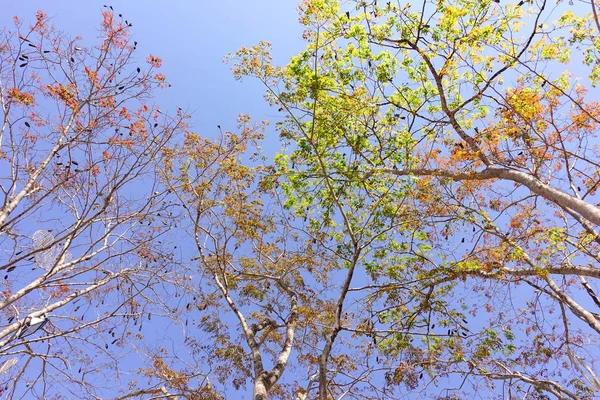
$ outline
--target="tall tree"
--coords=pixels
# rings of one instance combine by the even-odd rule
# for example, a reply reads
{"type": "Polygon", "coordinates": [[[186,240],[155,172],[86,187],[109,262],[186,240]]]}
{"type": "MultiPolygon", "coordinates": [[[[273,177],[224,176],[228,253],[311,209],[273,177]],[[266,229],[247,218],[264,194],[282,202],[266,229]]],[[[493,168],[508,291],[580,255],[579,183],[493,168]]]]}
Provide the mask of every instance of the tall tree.
{"type": "Polygon", "coordinates": [[[97,42],[93,44],[78,37],[72,39],[54,28],[45,14],[39,11],[31,27],[15,17],[15,27],[0,32],[0,104],[1,108],[0,147],[0,268],[2,272],[0,306],[0,393],[6,398],[98,398],[135,385],[123,380],[121,373],[136,364],[124,358],[134,341],[142,338],[142,323],[153,314],[169,313],[161,297],[163,285],[181,279],[171,275],[174,259],[166,234],[176,222],[170,203],[163,201],[167,193],[160,185],[154,161],[174,134],[185,127],[183,114],[168,116],[149,103],[154,89],[166,86],[164,74],[157,72],[162,60],[150,55],[144,64],[134,57],[137,43],[129,35],[131,25],[107,7],[103,12],[97,42]]]}
{"type": "Polygon", "coordinates": [[[292,351],[302,346],[296,337],[303,320],[315,314],[304,305],[312,303],[313,288],[318,284],[318,278],[312,275],[322,257],[306,244],[306,234],[293,226],[294,215],[284,210],[274,183],[269,177],[273,168],[261,164],[265,161],[258,147],[265,128],[264,124],[253,125],[248,116],[242,115],[239,120],[239,132],[235,134],[227,131],[214,141],[189,132],[182,144],[165,153],[165,176],[172,190],[185,210],[186,218],[181,220],[181,226],[188,234],[186,248],[194,249],[191,259],[198,266],[195,275],[201,279],[201,285],[187,287],[188,294],[193,297],[192,322],[209,336],[201,340],[191,332],[184,338],[192,352],[197,355],[196,364],[211,367],[214,386],[207,383],[197,390],[198,398],[220,398],[235,389],[245,388],[248,380],[252,383],[254,399],[267,399],[269,394],[290,392],[291,382],[280,380],[286,370],[292,351]]]}
{"type": "Polygon", "coordinates": [[[306,231],[327,236],[321,248],[346,269],[324,271],[338,283],[330,318],[315,325],[315,357],[303,359],[319,371],[301,392],[308,398],[401,398],[408,395],[434,398],[490,397],[495,396],[572,399],[590,398],[600,391],[596,360],[600,321],[598,230],[600,222],[597,135],[600,119],[600,103],[589,100],[600,78],[598,5],[594,2],[575,6],[559,3],[450,0],[420,3],[306,0],[299,7],[307,48],[283,68],[271,66],[268,43],[237,51],[234,72],[238,77],[254,76],[266,84],[268,100],[286,115],[278,127],[287,150],[277,157],[277,175],[288,208],[315,221],[306,231]],[[373,347],[361,346],[365,337],[372,337],[373,347]]]}

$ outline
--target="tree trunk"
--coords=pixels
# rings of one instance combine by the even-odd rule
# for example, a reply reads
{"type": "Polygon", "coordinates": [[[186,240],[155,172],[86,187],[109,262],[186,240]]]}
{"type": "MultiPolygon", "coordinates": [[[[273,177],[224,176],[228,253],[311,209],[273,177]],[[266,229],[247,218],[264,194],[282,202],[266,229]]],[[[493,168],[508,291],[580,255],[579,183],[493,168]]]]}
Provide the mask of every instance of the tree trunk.
{"type": "Polygon", "coordinates": [[[254,385],[253,396],[253,400],[268,400],[268,389],[266,382],[265,383],[266,373],[264,372],[258,376],[255,380],[254,385]]]}

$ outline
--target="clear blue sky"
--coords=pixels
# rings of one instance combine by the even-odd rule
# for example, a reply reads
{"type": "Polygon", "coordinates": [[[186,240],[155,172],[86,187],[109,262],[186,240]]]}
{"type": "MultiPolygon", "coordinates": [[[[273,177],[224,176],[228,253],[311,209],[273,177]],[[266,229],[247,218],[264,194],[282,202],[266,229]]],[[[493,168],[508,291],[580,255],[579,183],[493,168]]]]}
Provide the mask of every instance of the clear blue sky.
{"type": "MultiPolygon", "coordinates": [[[[224,129],[235,130],[236,118],[239,113],[249,113],[254,120],[270,119],[273,123],[279,117],[276,110],[268,107],[262,97],[265,88],[258,82],[248,78],[243,84],[234,80],[228,65],[221,61],[228,52],[234,52],[242,46],[249,46],[264,40],[273,43],[273,53],[276,63],[285,64],[289,57],[299,52],[304,46],[301,36],[302,29],[295,9],[297,1],[277,0],[245,1],[239,0],[197,1],[188,0],[160,1],[152,0],[148,1],[58,0],[28,0],[24,1],[3,1],[0,17],[0,27],[12,26],[12,16],[18,15],[27,23],[33,20],[36,11],[41,10],[51,16],[56,27],[72,36],[81,35],[89,44],[96,36],[103,4],[112,5],[115,11],[133,24],[132,35],[139,42],[137,55],[142,62],[149,53],[163,58],[163,72],[173,86],[169,89],[158,91],[156,101],[164,110],[179,107],[193,111],[192,127],[197,133],[213,137],[217,132],[216,125],[221,124],[224,129]]],[[[266,147],[276,146],[274,135],[266,147]]]]}

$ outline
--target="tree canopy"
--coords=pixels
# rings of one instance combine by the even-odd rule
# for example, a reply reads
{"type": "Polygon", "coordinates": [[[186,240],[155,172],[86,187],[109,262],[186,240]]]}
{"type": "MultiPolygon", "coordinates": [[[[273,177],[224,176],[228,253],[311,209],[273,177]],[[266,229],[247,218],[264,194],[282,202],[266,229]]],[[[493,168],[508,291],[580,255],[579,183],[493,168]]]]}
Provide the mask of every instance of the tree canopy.
{"type": "Polygon", "coordinates": [[[162,60],[153,56],[134,64],[134,54],[137,43],[130,38],[130,24],[107,9],[103,11],[99,32],[101,39],[94,43],[71,37],[55,28],[46,14],[40,11],[30,27],[16,17],[14,26],[0,31],[0,102],[2,117],[0,132],[0,269],[2,273],[0,307],[2,318],[0,325],[0,391],[5,398],[99,398],[104,393],[118,393],[136,386],[122,378],[122,373],[136,364],[127,358],[135,346],[143,346],[142,325],[153,316],[168,315],[163,289],[180,281],[172,250],[161,243],[174,224],[173,220],[159,217],[173,215],[172,205],[165,201],[167,193],[160,181],[156,161],[162,150],[184,126],[184,115],[167,116],[148,102],[153,91],[166,85],[164,75],[158,71],[162,60]],[[35,332],[33,322],[47,320],[41,331],[35,332]]]}
{"type": "Polygon", "coordinates": [[[303,389],[322,399],[344,396],[450,398],[481,396],[588,398],[600,389],[595,370],[600,301],[596,294],[598,273],[598,157],[597,136],[600,104],[591,99],[599,79],[599,24],[595,5],[536,2],[509,3],[502,1],[347,2],[303,1],[299,7],[307,48],[282,69],[271,65],[267,42],[236,52],[234,71],[237,77],[253,76],[266,84],[268,100],[285,115],[277,126],[286,149],[275,158],[286,207],[298,217],[309,216],[304,228],[311,236],[325,235],[333,259],[342,261],[336,275],[339,290],[327,329],[321,333],[317,381],[303,389]],[[354,345],[370,337],[373,343],[360,348],[354,345]]]}
{"type": "Polygon", "coordinates": [[[274,127],[241,114],[235,131],[222,130],[216,139],[194,132],[183,109],[170,115],[147,103],[152,88],[166,86],[158,57],[149,56],[145,70],[131,64],[135,45],[128,35],[129,26],[106,9],[102,25],[106,38],[95,48],[84,47],[47,27],[42,14],[31,31],[6,32],[0,45],[3,118],[3,202],[0,211],[1,269],[6,271],[0,340],[4,362],[0,372],[7,393],[38,397],[80,395],[96,398],[154,398],[223,399],[253,390],[252,399],[447,399],[478,398],[591,399],[600,392],[598,376],[600,223],[598,130],[600,103],[593,100],[600,80],[600,23],[597,3],[568,3],[448,0],[409,2],[303,0],[298,7],[307,47],[284,66],[273,65],[268,41],[241,49],[228,57],[236,79],[257,79],[265,85],[267,101],[280,113],[274,127]],[[74,379],[73,368],[98,353],[104,365],[74,379]],[[39,317],[49,318],[43,332],[24,337],[23,328],[39,317]],[[115,378],[116,390],[97,383],[99,373],[115,378]],[[272,157],[260,147],[276,142],[280,150],[272,157]],[[124,361],[125,355],[138,353],[135,366],[124,361]],[[145,329],[163,330],[162,335],[140,333],[145,329]]]}

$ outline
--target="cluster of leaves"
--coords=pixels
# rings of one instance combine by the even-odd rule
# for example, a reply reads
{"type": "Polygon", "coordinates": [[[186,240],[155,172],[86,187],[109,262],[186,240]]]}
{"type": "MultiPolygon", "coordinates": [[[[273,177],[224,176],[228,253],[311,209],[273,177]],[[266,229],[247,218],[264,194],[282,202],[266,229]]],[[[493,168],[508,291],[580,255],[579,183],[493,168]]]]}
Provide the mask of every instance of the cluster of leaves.
{"type": "Polygon", "coordinates": [[[598,150],[595,144],[600,118],[600,103],[589,100],[588,88],[598,83],[598,20],[594,3],[591,12],[576,14],[570,6],[528,2],[514,3],[460,0],[411,3],[317,0],[305,1],[298,7],[308,46],[284,68],[271,67],[267,42],[233,54],[235,76],[254,76],[266,85],[268,101],[286,115],[277,126],[284,144],[290,150],[277,155],[275,172],[285,198],[285,207],[306,221],[306,232],[320,240],[332,259],[337,259],[346,269],[328,272],[338,280],[335,318],[317,340],[323,350],[318,361],[318,388],[308,383],[303,392],[323,399],[340,396],[395,397],[412,391],[428,396],[471,396],[475,393],[584,399],[600,390],[593,357],[600,328],[596,290],[598,251],[598,150]],[[574,64],[573,47],[585,54],[576,81],[571,72],[555,73],[561,64],[574,64]],[[372,336],[374,345],[368,348],[359,346],[363,338],[372,336]],[[385,389],[374,389],[373,384],[386,381],[385,389]]]}

